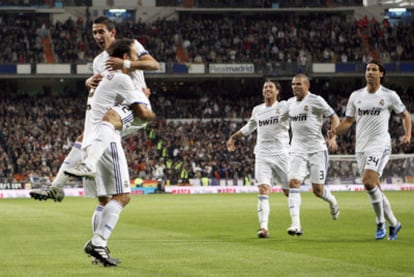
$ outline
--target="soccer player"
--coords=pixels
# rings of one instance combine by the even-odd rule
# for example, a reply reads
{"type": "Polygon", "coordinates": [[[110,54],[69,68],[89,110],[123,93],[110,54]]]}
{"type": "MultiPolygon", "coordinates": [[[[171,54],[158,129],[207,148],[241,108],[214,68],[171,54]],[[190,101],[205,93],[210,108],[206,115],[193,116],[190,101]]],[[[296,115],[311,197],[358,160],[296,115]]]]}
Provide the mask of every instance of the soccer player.
{"type": "MultiPolygon", "coordinates": [[[[127,161],[121,142],[121,132],[114,129],[112,133],[107,134],[110,138],[110,142],[98,163],[95,181],[96,185],[89,183],[85,188],[85,196],[93,196],[107,199],[107,202],[102,211],[101,219],[95,231],[91,240],[87,242],[84,248],[85,252],[99,260],[104,266],[116,266],[119,262],[112,258],[107,247],[108,241],[117,223],[123,208],[127,205],[130,200],[130,180],[127,161]]],[[[107,110],[117,105],[121,100],[124,105],[133,106],[135,115],[145,120],[156,117],[152,111],[148,109],[149,104],[149,100],[143,93],[139,94],[136,90],[136,86],[128,74],[128,69],[125,68],[121,70],[109,71],[103,74],[100,82],[96,89],[89,94],[85,119],[84,135],[82,143],[82,149],[86,149],[92,142],[95,137],[97,128],[107,110]]],[[[131,39],[119,39],[112,43],[108,50],[109,55],[131,61],[136,61],[140,58],[135,45],[135,41],[131,39]]]]}
{"type": "Polygon", "coordinates": [[[348,100],[345,117],[335,129],[332,129],[327,135],[332,136],[345,133],[356,121],[356,141],[355,152],[359,171],[362,177],[362,181],[367,192],[372,206],[376,216],[376,222],[377,226],[375,239],[379,240],[385,238],[386,234],[386,230],[385,219],[389,224],[388,240],[396,240],[399,231],[401,230],[402,226],[393,213],[389,200],[381,189],[380,180],[383,170],[389,159],[391,152],[391,140],[389,132],[389,121],[391,112],[393,111],[402,117],[402,125],[404,129],[404,134],[400,139],[401,144],[410,144],[412,125],[410,114],[396,92],[387,88],[382,85],[382,81],[385,76],[385,69],[381,64],[375,61],[371,61],[366,66],[365,74],[366,86],[353,92],[348,100]]]}
{"type": "MultiPolygon", "coordinates": [[[[102,74],[107,68],[114,69],[128,69],[130,75],[135,85],[138,93],[144,92],[148,97],[150,92],[146,85],[143,70],[156,70],[160,67],[158,63],[138,41],[133,41],[139,54],[139,60],[135,61],[130,61],[115,57],[110,57],[106,51],[115,39],[116,31],[114,22],[106,17],[98,17],[93,21],[92,28],[93,37],[98,45],[103,51],[93,60],[93,70],[94,74],[86,80],[85,85],[90,90],[94,90],[102,78],[102,74]]],[[[82,144],[82,134],[77,139],[68,155],[67,155],[51,185],[30,191],[31,198],[42,200],[52,199],[56,201],[62,201],[64,197],[63,186],[67,183],[69,176],[64,173],[67,169],[72,168],[82,162],[81,146],[82,144]]],[[[103,128],[118,129],[123,128],[123,136],[129,135],[142,127],[142,121],[137,127],[124,121],[129,120],[133,117],[132,111],[128,112],[124,110],[116,110],[124,113],[120,114],[114,109],[110,109],[104,116],[103,128]]],[[[101,211],[101,206],[96,208],[101,211]]]]}
{"type": "Polygon", "coordinates": [[[292,135],[291,144],[291,156],[289,174],[289,194],[288,198],[290,215],[292,220],[291,225],[287,230],[289,235],[303,235],[303,232],[300,221],[300,210],[301,202],[300,187],[305,178],[309,176],[314,195],[329,203],[331,216],[335,221],[339,216],[340,212],[336,198],[324,184],[326,180],[328,168],[328,148],[333,151],[337,149],[336,138],[334,135],[326,142],[322,132],[322,126],[325,118],[330,118],[331,129],[335,128],[339,123],[339,119],[334,111],[323,98],[310,92],[310,82],[307,76],[303,74],[296,74],[292,80],[291,85],[294,96],[288,100],[289,115],[292,135]]]}
{"type": "Polygon", "coordinates": [[[243,137],[248,135],[257,129],[257,142],[254,150],[255,158],[255,177],[258,183],[258,188],[259,192],[258,199],[257,210],[260,228],[257,234],[259,238],[269,238],[269,230],[268,226],[270,210],[269,201],[269,194],[273,185],[278,180],[282,186],[283,192],[287,196],[289,191],[288,186],[288,177],[287,173],[289,166],[289,128],[288,113],[286,101],[278,101],[277,99],[281,88],[279,83],[268,80],[263,83],[262,94],[264,98],[264,103],[258,105],[253,108],[251,117],[247,123],[239,130],[230,136],[227,142],[227,149],[231,152],[235,150],[235,142],[243,137]]]}

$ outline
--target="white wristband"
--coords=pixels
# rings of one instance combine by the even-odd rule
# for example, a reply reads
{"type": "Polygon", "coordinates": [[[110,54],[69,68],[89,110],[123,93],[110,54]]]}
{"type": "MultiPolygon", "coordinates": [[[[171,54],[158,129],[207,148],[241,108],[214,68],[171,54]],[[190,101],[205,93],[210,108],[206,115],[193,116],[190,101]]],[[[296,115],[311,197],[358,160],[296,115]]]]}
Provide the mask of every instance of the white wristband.
{"type": "Polygon", "coordinates": [[[131,61],[129,60],[123,60],[123,67],[126,69],[130,69],[131,63],[131,61]]]}

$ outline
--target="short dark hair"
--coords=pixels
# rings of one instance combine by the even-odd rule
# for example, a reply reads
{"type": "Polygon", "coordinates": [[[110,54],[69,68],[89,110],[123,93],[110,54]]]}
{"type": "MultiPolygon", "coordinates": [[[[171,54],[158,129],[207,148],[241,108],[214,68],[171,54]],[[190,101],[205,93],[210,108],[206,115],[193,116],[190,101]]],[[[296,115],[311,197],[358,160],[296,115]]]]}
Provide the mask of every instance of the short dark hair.
{"type": "Polygon", "coordinates": [[[123,58],[123,56],[126,52],[130,57],[131,53],[131,48],[130,48],[134,41],[133,39],[124,38],[122,39],[118,39],[113,42],[109,47],[107,51],[110,56],[119,58],[123,58]]]}
{"type": "Polygon", "coordinates": [[[271,82],[269,83],[273,83],[278,91],[281,91],[281,84],[278,82],[271,79],[265,79],[264,83],[271,82]]]}
{"type": "Polygon", "coordinates": [[[109,18],[105,16],[101,16],[94,19],[93,24],[102,24],[106,26],[109,31],[112,31],[115,27],[115,23],[109,18]]]}
{"type": "Polygon", "coordinates": [[[385,77],[386,71],[384,67],[379,61],[373,60],[371,62],[370,60],[367,64],[367,65],[370,64],[376,64],[378,66],[379,70],[379,71],[383,73],[383,77],[381,78],[381,82],[385,77]]]}

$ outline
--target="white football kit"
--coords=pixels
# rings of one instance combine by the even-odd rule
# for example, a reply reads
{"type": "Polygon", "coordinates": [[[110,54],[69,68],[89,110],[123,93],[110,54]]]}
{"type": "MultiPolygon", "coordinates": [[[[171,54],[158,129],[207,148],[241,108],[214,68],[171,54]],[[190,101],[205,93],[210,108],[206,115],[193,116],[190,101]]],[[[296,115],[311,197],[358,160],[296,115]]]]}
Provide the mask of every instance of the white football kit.
{"type": "MultiPolygon", "coordinates": [[[[124,137],[134,133],[138,130],[146,126],[146,123],[142,123],[139,119],[135,120],[132,111],[128,111],[121,105],[116,106],[112,109],[119,114],[121,118],[123,125],[121,134],[123,138],[124,137]]],[[[147,87],[145,82],[144,71],[140,70],[133,70],[128,73],[130,76],[135,87],[137,93],[143,93],[143,88],[147,87]]],[[[105,64],[109,57],[108,51],[104,51],[94,58],[93,63],[93,74],[101,74],[106,71],[105,64]]],[[[139,57],[143,56],[148,54],[148,52],[141,43],[134,39],[134,45],[137,51],[139,57]]],[[[147,108],[151,109],[150,103],[147,108]]]]}
{"type": "MultiPolygon", "coordinates": [[[[137,93],[136,88],[129,75],[123,73],[118,70],[116,71],[106,72],[102,80],[94,91],[89,94],[87,104],[87,109],[85,118],[84,135],[82,145],[82,149],[86,149],[94,140],[97,128],[102,121],[103,116],[107,110],[121,103],[128,105],[135,103],[142,104],[148,104],[150,100],[142,93],[137,93]]],[[[112,138],[110,145],[99,160],[97,164],[97,172],[95,180],[96,186],[91,182],[85,182],[85,196],[101,196],[112,195],[130,192],[130,183],[127,161],[121,142],[121,136],[119,131],[114,133],[115,138],[112,138]]]]}
{"type": "Polygon", "coordinates": [[[309,175],[311,182],[315,184],[325,184],[328,167],[328,152],[325,139],[322,133],[322,128],[325,118],[333,116],[335,112],[323,98],[310,92],[299,102],[295,96],[288,100],[289,114],[292,134],[291,147],[291,161],[289,173],[289,179],[296,179],[303,181],[305,177],[309,175]]]}
{"type": "Polygon", "coordinates": [[[389,159],[391,152],[391,138],[389,132],[389,121],[392,110],[397,114],[402,113],[407,109],[396,92],[387,88],[381,86],[375,93],[369,93],[366,87],[355,91],[351,95],[348,101],[346,112],[346,117],[354,117],[356,121],[356,153],[359,170],[361,174],[366,169],[370,169],[377,172],[381,175],[384,168],[389,159]]]}
{"type": "Polygon", "coordinates": [[[278,180],[283,188],[288,189],[288,183],[287,174],[289,167],[289,134],[288,132],[289,126],[287,101],[275,102],[272,106],[267,106],[263,103],[254,107],[250,119],[240,130],[245,137],[257,129],[257,141],[254,149],[255,159],[255,177],[258,183],[272,185],[278,180]]]}

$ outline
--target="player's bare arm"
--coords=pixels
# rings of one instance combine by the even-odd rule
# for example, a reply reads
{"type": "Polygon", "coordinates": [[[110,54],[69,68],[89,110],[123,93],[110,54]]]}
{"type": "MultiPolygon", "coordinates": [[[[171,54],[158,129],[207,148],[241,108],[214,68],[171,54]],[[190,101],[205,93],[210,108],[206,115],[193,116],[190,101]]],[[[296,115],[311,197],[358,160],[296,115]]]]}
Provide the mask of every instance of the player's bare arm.
{"type": "Polygon", "coordinates": [[[110,57],[105,64],[107,69],[116,70],[125,68],[129,70],[150,70],[150,71],[159,69],[159,64],[151,55],[147,54],[147,55],[142,56],[136,61],[126,61],[126,60],[114,57],[110,57]]]}
{"type": "Polygon", "coordinates": [[[143,104],[132,104],[131,107],[133,111],[135,116],[139,117],[141,120],[149,122],[150,121],[154,120],[156,116],[155,113],[150,110],[143,104]]]}
{"type": "Polygon", "coordinates": [[[330,132],[331,132],[330,136],[328,131],[328,141],[327,139],[328,149],[331,151],[336,151],[338,147],[337,145],[336,138],[336,134],[332,132],[332,130],[334,131],[340,123],[339,117],[335,114],[331,116],[331,123],[330,132]]]}
{"type": "Polygon", "coordinates": [[[226,144],[227,148],[227,150],[231,152],[235,151],[236,147],[235,144],[236,140],[238,140],[243,137],[243,134],[239,131],[238,131],[229,138],[226,144]]]}
{"type": "Polygon", "coordinates": [[[328,137],[336,135],[344,134],[353,124],[355,120],[355,118],[353,117],[345,117],[339,124],[337,127],[328,131],[328,137]]]}
{"type": "Polygon", "coordinates": [[[401,144],[410,144],[411,141],[412,125],[410,113],[408,111],[404,111],[402,114],[402,121],[403,127],[405,132],[403,136],[401,136],[400,140],[401,144]]]}

